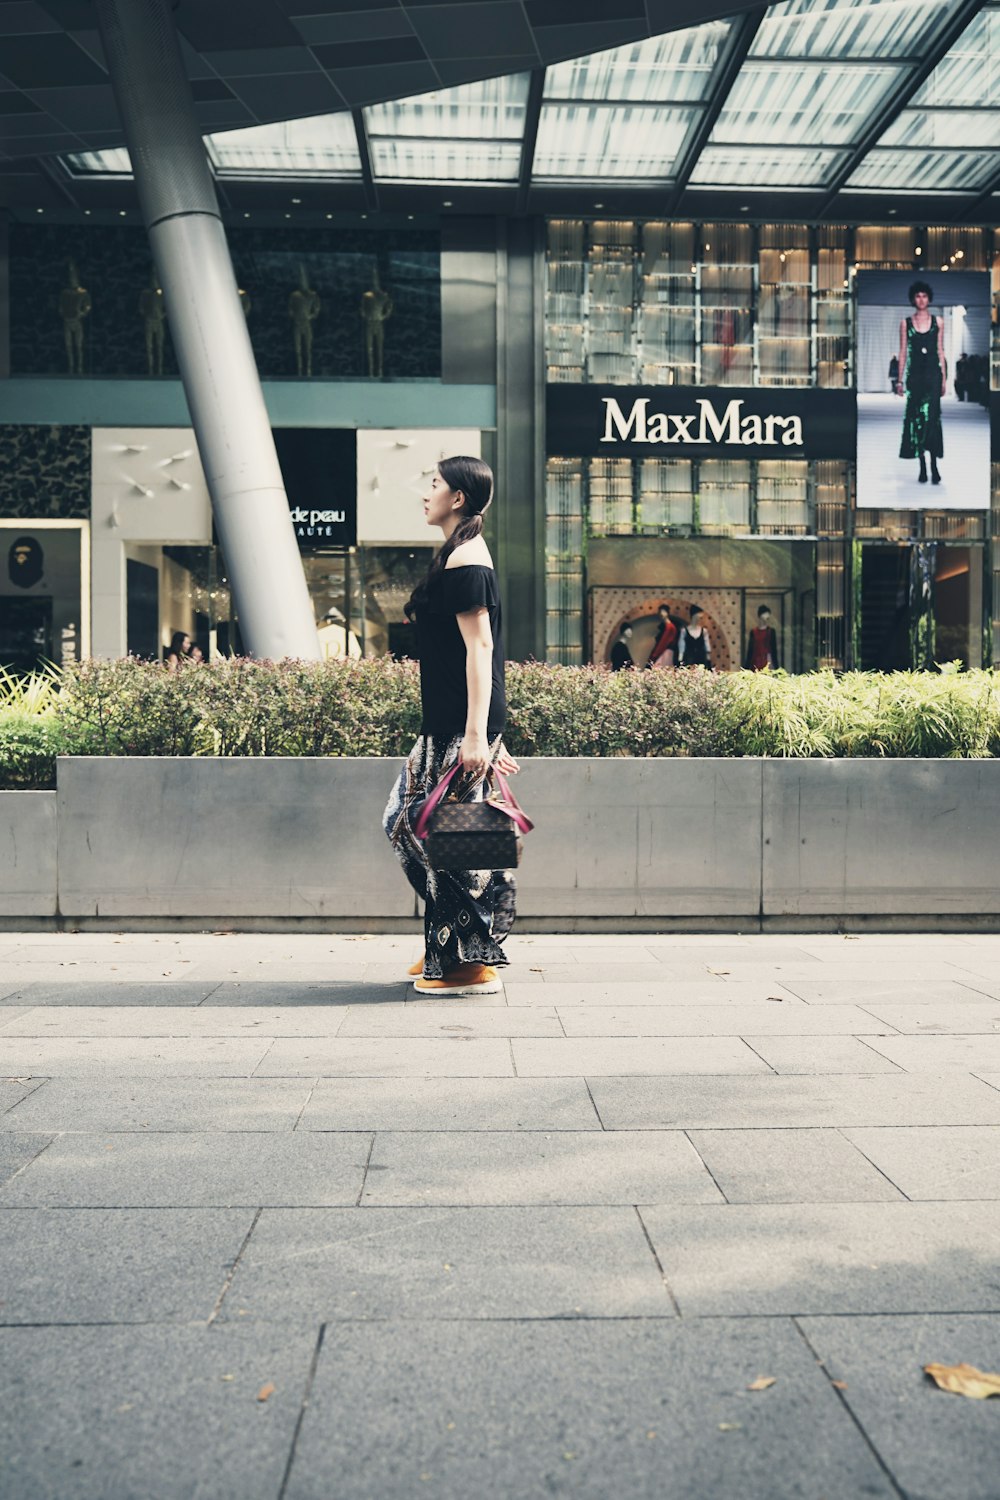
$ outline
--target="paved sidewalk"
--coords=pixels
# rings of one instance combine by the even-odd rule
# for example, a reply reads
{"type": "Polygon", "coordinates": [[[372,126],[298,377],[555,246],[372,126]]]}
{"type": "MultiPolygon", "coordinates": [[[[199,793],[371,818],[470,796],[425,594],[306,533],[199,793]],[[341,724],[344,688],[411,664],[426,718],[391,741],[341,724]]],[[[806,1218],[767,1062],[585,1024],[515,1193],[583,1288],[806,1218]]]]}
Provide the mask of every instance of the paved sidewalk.
{"type": "Polygon", "coordinates": [[[550,1498],[802,1500],[999,1500],[1000,1400],[976,1402],[940,1392],[921,1373],[929,1361],[1000,1370],[1000,936],[512,938],[505,994],[474,1001],[416,999],[402,975],[419,945],[402,937],[38,934],[0,936],[0,1487],[4,1500],[461,1500],[550,1498]]]}

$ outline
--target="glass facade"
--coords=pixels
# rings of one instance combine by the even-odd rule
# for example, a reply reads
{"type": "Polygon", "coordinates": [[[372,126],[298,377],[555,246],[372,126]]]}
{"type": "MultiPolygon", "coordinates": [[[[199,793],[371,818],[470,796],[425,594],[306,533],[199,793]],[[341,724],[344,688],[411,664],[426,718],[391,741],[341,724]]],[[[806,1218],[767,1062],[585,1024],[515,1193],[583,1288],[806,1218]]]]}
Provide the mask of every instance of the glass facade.
{"type": "MultiPolygon", "coordinates": [[[[935,660],[989,661],[1000,629],[1000,573],[987,578],[987,512],[925,508],[890,513],[856,508],[854,463],[828,459],[617,457],[564,456],[546,458],[546,655],[552,661],[605,660],[610,646],[594,623],[615,589],[724,591],[716,627],[727,663],[740,665],[747,604],[769,590],[768,605],[781,623],[783,665],[793,670],[897,663],[926,665],[912,621],[919,590],[904,589],[906,629],[889,636],[877,622],[888,580],[919,566],[928,573],[935,660]],[[778,547],[796,558],[786,577],[761,575],[761,561],[778,547]]],[[[1000,294],[1000,259],[992,230],[944,226],[870,226],[561,219],[547,225],[545,373],[549,384],[618,386],[716,386],[850,390],[854,382],[855,316],[854,277],[860,269],[992,270],[995,308],[1000,294]]],[[[995,470],[992,531],[1000,525],[995,470]]]]}

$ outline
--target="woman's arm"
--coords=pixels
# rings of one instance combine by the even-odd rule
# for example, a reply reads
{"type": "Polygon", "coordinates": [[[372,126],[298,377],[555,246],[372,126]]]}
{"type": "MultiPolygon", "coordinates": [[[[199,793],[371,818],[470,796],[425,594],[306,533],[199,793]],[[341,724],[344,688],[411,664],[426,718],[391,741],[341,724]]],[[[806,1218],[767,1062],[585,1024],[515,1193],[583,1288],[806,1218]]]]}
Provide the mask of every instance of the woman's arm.
{"type": "Polygon", "coordinates": [[[468,704],[467,721],[459,758],[466,771],[478,773],[485,771],[489,764],[489,749],[487,737],[488,717],[492,694],[492,677],[493,641],[488,610],[484,608],[459,613],[456,618],[466,647],[466,675],[468,704]]]}
{"type": "Polygon", "coordinates": [[[906,369],[906,351],[907,339],[906,320],[902,319],[900,323],[900,345],[898,359],[898,370],[896,382],[897,394],[903,395],[906,369]]]}

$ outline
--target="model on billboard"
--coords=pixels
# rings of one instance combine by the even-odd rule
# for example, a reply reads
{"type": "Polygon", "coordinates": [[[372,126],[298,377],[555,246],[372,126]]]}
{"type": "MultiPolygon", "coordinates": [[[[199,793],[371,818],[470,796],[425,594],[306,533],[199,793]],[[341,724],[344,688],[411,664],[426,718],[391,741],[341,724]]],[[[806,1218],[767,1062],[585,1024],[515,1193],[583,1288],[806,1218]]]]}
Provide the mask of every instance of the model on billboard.
{"type": "Polygon", "coordinates": [[[900,322],[899,364],[902,374],[896,385],[896,394],[906,399],[899,455],[902,459],[919,458],[918,482],[927,484],[928,476],[925,454],[930,456],[930,479],[935,486],[942,481],[936,460],[943,456],[943,439],[941,418],[941,397],[946,394],[946,367],[943,325],[929,310],[933,297],[932,289],[926,281],[916,281],[909,287],[908,298],[915,311],[900,322]]]}

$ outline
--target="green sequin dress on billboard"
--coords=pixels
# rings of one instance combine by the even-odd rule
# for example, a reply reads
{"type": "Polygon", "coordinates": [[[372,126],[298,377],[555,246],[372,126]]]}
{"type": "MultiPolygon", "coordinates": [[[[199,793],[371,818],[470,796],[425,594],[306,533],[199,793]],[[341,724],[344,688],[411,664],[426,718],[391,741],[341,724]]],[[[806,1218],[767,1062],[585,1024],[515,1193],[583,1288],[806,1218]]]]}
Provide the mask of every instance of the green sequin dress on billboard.
{"type": "Polygon", "coordinates": [[[943,441],[941,417],[941,398],[942,372],[938,349],[938,319],[932,315],[929,329],[924,334],[915,328],[912,317],[906,318],[906,363],[902,378],[906,399],[899,455],[903,459],[922,459],[925,453],[935,459],[943,457],[943,441]]]}

